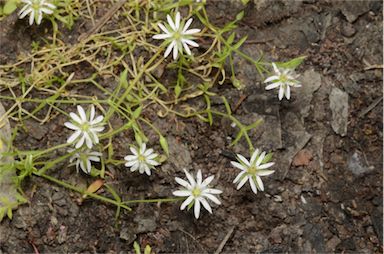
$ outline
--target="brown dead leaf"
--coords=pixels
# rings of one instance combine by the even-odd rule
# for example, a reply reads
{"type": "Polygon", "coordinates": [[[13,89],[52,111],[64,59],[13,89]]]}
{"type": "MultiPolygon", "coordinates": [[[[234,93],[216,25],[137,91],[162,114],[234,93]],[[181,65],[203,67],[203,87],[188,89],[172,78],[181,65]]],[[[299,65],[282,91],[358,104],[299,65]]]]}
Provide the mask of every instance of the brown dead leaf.
{"type": "MultiPolygon", "coordinates": [[[[104,180],[100,179],[95,180],[93,183],[91,183],[88,188],[86,192],[89,193],[94,193],[100,189],[103,185],[104,184],[104,180]]],[[[87,196],[87,194],[84,194],[82,197],[82,199],[85,199],[87,196]]]]}

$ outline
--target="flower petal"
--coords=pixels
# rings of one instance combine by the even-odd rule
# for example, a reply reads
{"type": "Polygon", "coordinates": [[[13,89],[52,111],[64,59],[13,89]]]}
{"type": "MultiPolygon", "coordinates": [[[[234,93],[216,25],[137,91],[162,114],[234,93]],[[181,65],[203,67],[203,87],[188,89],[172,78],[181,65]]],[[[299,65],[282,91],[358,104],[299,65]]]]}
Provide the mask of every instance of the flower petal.
{"type": "Polygon", "coordinates": [[[195,218],[198,219],[200,214],[200,209],[201,207],[199,199],[195,199],[194,208],[194,210],[195,218]]]}
{"type": "Polygon", "coordinates": [[[241,154],[237,154],[238,160],[244,163],[246,166],[250,166],[250,164],[248,160],[243,156],[241,154]]]}
{"type": "Polygon", "coordinates": [[[196,177],[197,186],[198,184],[200,186],[202,182],[202,174],[201,170],[198,170],[196,177]]]}
{"type": "Polygon", "coordinates": [[[273,174],[275,171],[273,170],[258,170],[257,173],[258,176],[265,176],[273,174]]]}
{"type": "Polygon", "coordinates": [[[204,208],[210,213],[212,214],[212,210],[208,202],[203,198],[199,199],[204,208]]]}
{"type": "Polygon", "coordinates": [[[82,121],[83,122],[87,122],[86,114],[83,108],[84,107],[82,107],[78,105],[77,108],[79,115],[82,121]]]}
{"type": "Polygon", "coordinates": [[[254,181],[253,177],[249,177],[249,182],[252,190],[256,195],[257,193],[257,188],[254,181]]]}
{"type": "Polygon", "coordinates": [[[191,192],[186,190],[176,190],[178,191],[174,191],[173,194],[174,195],[180,197],[190,196],[191,194],[191,192]]]}
{"type": "Polygon", "coordinates": [[[245,177],[241,180],[237,186],[237,190],[238,190],[245,184],[249,177],[247,176],[245,177]]]}
{"type": "Polygon", "coordinates": [[[184,210],[186,206],[187,207],[194,199],[194,198],[192,195],[190,196],[184,201],[180,207],[180,210],[184,210]]]}
{"type": "Polygon", "coordinates": [[[241,178],[246,172],[247,171],[241,171],[236,177],[233,181],[233,183],[234,183],[238,182],[241,178]]]}
{"type": "Polygon", "coordinates": [[[254,163],[259,153],[259,149],[256,149],[253,153],[250,160],[250,164],[253,165],[254,165],[254,163]]]}
{"type": "Polygon", "coordinates": [[[207,186],[211,183],[214,178],[214,175],[210,175],[212,176],[207,177],[201,184],[202,187],[206,187],[207,186]]]}
{"type": "Polygon", "coordinates": [[[257,168],[260,169],[266,169],[274,165],[276,163],[272,162],[268,162],[270,163],[266,163],[258,166],[257,168]]]}
{"type": "Polygon", "coordinates": [[[206,194],[203,196],[209,199],[213,202],[217,204],[218,205],[222,204],[221,203],[218,198],[217,199],[214,195],[210,194],[206,194]]]}
{"type": "Polygon", "coordinates": [[[258,186],[261,191],[264,191],[264,186],[261,178],[259,177],[261,176],[256,175],[256,179],[258,186]]]}
{"type": "Polygon", "coordinates": [[[175,181],[182,186],[188,189],[191,189],[191,185],[186,181],[178,177],[175,177],[175,181]]]}

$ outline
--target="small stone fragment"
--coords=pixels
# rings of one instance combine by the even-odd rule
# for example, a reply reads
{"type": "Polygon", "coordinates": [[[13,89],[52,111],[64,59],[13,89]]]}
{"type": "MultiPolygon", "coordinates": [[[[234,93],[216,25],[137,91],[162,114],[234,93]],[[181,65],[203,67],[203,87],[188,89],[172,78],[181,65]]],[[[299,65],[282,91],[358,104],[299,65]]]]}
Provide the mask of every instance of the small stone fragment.
{"type": "Polygon", "coordinates": [[[294,158],[292,164],[295,166],[307,166],[309,164],[313,157],[312,153],[306,149],[302,149],[304,150],[299,151],[294,158]]]}
{"type": "Polygon", "coordinates": [[[348,108],[349,110],[348,101],[348,94],[338,88],[334,87],[331,92],[329,96],[330,106],[330,108],[332,112],[332,119],[331,124],[332,128],[336,134],[338,134],[342,136],[346,136],[347,132],[348,118],[348,108]]]}

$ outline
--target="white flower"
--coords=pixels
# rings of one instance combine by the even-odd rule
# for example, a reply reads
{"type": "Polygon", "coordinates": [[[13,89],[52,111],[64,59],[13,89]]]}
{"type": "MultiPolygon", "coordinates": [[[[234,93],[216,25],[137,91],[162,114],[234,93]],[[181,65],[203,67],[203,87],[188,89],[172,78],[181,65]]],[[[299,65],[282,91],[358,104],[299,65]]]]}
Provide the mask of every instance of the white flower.
{"type": "Polygon", "coordinates": [[[212,213],[212,209],[206,199],[208,199],[219,205],[222,203],[213,195],[221,194],[223,192],[220,190],[207,187],[212,181],[214,179],[214,175],[207,177],[203,182],[201,170],[198,170],[196,177],[196,181],[193,176],[184,169],[188,182],[180,178],[175,177],[175,181],[186,189],[174,191],[173,195],[181,197],[188,197],[181,205],[180,209],[183,210],[188,206],[194,206],[194,214],[196,219],[199,219],[201,203],[205,209],[210,213],[212,213]]]}
{"type": "Polygon", "coordinates": [[[298,83],[300,82],[295,79],[297,79],[299,75],[295,74],[294,70],[290,69],[283,69],[279,70],[276,65],[275,63],[272,63],[275,73],[276,74],[268,78],[264,81],[264,83],[273,82],[272,84],[267,85],[265,89],[268,90],[273,89],[279,87],[279,92],[278,96],[281,101],[285,94],[285,96],[289,101],[290,97],[290,87],[300,87],[302,86],[298,83]]]}
{"type": "Polygon", "coordinates": [[[104,117],[100,115],[95,118],[95,109],[93,105],[91,106],[89,114],[86,114],[84,110],[81,106],[77,106],[78,115],[72,112],[69,114],[71,118],[71,122],[65,122],[64,124],[66,127],[75,131],[72,135],[68,138],[67,143],[72,143],[77,141],[75,148],[79,148],[85,143],[88,148],[91,149],[93,145],[99,143],[98,132],[104,131],[103,122],[104,117]],[[87,116],[90,116],[88,121],[87,116]]]}
{"type": "Polygon", "coordinates": [[[147,175],[151,175],[151,170],[149,170],[155,166],[160,165],[160,163],[155,160],[154,160],[158,155],[156,152],[155,154],[153,149],[146,149],[146,144],[142,143],[139,150],[133,147],[130,147],[130,149],[133,154],[134,155],[128,155],[123,158],[127,161],[125,164],[126,167],[130,167],[131,172],[133,172],[137,170],[138,169],[141,174],[146,173],[147,175]]]}
{"type": "Polygon", "coordinates": [[[184,25],[184,21],[181,21],[181,17],[179,12],[176,13],[175,21],[174,22],[170,16],[171,15],[167,15],[168,24],[164,25],[160,23],[158,25],[165,34],[158,34],[153,36],[154,39],[164,39],[169,45],[164,54],[165,59],[170,53],[173,49],[173,59],[176,60],[178,56],[178,52],[182,53],[184,47],[185,52],[189,55],[191,55],[191,50],[190,52],[189,46],[196,47],[200,46],[195,42],[193,41],[194,37],[192,35],[196,33],[200,32],[200,29],[188,29],[191,24],[193,20],[192,18],[188,19],[188,20],[184,25]]]}
{"type": "Polygon", "coordinates": [[[30,14],[29,20],[29,24],[32,25],[35,19],[37,25],[40,25],[41,21],[42,21],[43,13],[48,14],[52,14],[54,9],[56,9],[56,6],[50,3],[49,3],[45,0],[21,0],[22,3],[25,3],[25,6],[20,10],[19,15],[18,13],[20,19],[23,19],[26,15],[30,14]]]}
{"type": "MultiPolygon", "coordinates": [[[[83,172],[87,174],[90,174],[91,170],[91,161],[98,162],[100,161],[100,157],[102,156],[102,153],[94,151],[91,151],[87,149],[86,150],[80,151],[76,151],[76,152],[70,159],[70,163],[71,163],[76,160],[75,164],[76,166],[77,172],[79,172],[79,166],[83,172]]],[[[76,150],[72,149],[69,149],[70,154],[71,153],[76,150]]]]}
{"type": "Polygon", "coordinates": [[[233,183],[239,182],[236,189],[240,189],[248,180],[252,190],[256,195],[258,188],[260,191],[264,191],[264,186],[260,176],[266,176],[274,173],[274,170],[265,170],[274,165],[274,162],[263,163],[267,153],[263,152],[260,155],[257,148],[252,155],[249,162],[243,155],[237,154],[238,162],[232,161],[231,160],[231,164],[235,167],[241,170],[241,171],[234,180],[233,183]]]}

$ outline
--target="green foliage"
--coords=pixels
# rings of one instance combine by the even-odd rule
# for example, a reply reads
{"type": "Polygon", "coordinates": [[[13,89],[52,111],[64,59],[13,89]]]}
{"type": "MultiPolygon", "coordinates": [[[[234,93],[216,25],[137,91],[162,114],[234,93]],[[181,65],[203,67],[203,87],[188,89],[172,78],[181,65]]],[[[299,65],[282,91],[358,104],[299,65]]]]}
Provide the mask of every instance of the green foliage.
{"type": "Polygon", "coordinates": [[[12,218],[13,215],[12,210],[17,208],[20,204],[26,203],[27,201],[23,196],[18,193],[16,195],[16,199],[14,200],[9,200],[11,199],[7,196],[0,196],[0,223],[6,214],[9,219],[13,219],[12,218]]]}
{"type": "MultiPolygon", "coordinates": [[[[141,248],[139,244],[135,241],[133,245],[134,250],[135,254],[141,254],[141,248]]],[[[151,254],[151,249],[150,245],[146,245],[144,250],[144,254],[151,254]]]]}

